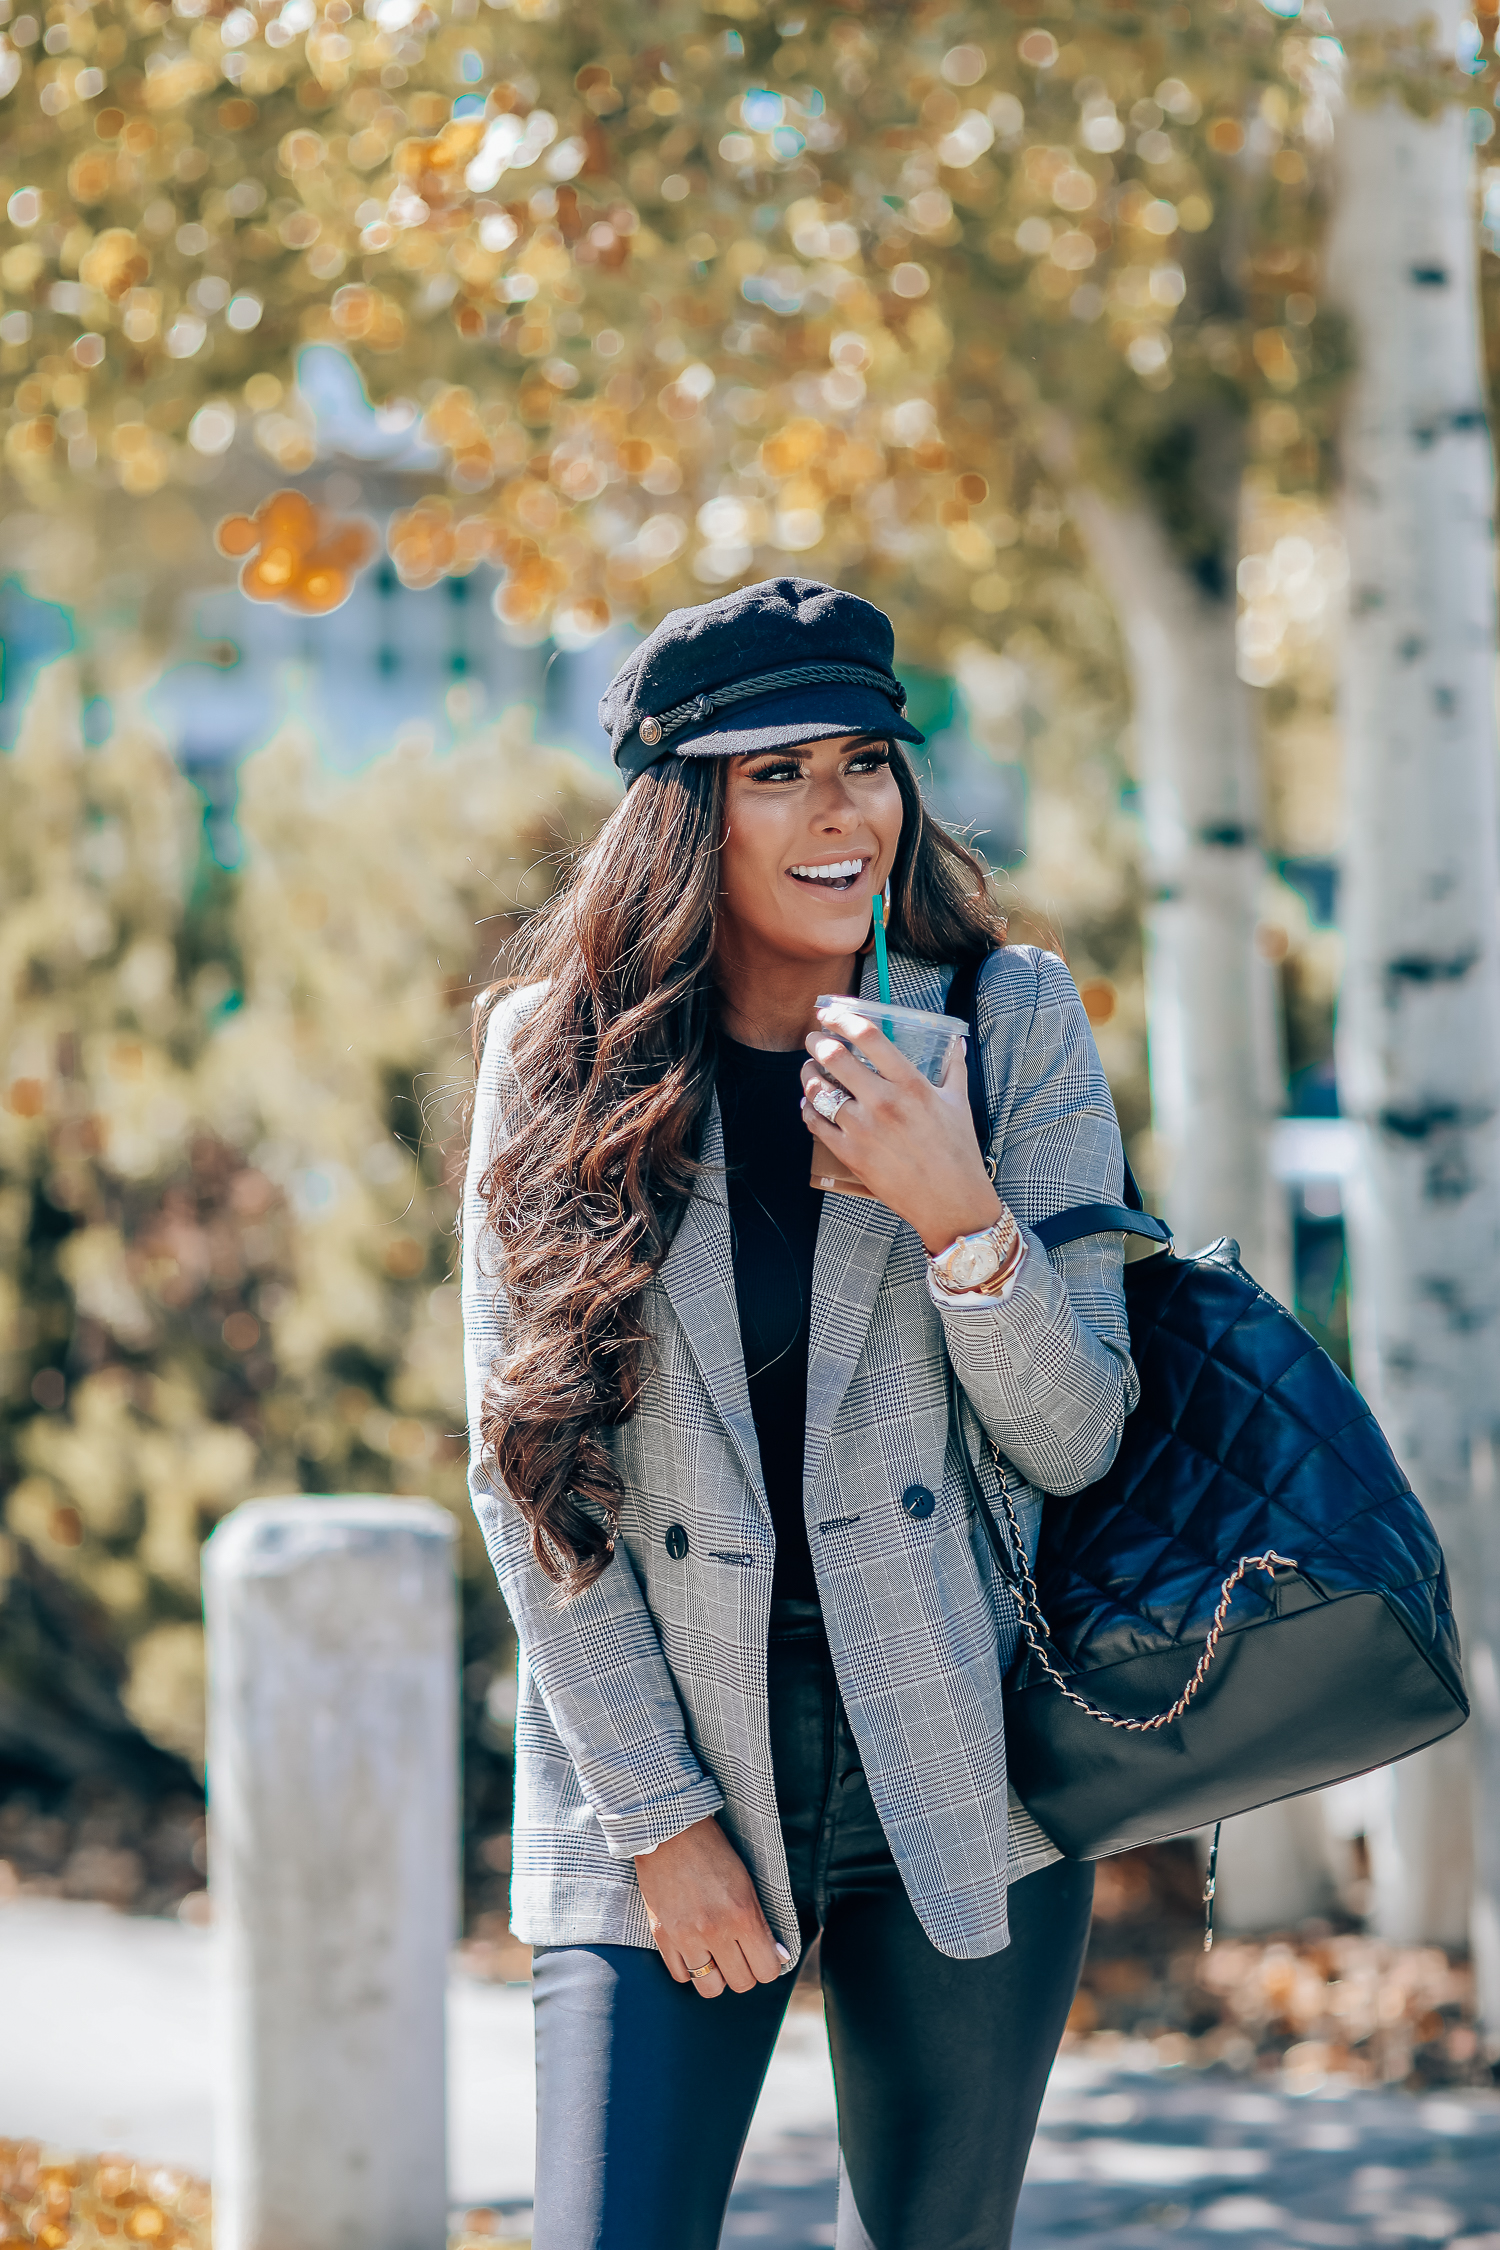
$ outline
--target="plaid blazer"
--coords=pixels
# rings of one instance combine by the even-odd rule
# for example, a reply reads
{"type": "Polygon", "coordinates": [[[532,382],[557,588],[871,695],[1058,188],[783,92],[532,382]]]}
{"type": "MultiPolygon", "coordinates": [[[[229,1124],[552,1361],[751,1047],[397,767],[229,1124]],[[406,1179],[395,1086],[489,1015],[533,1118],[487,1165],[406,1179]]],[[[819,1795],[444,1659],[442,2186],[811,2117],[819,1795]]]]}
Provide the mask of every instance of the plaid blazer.
{"type": "MultiPolygon", "coordinates": [[[[1015,1607],[968,1507],[948,1428],[944,1365],[949,1358],[990,1445],[974,1447],[990,1493],[1004,1476],[1032,1540],[1044,1493],[1076,1491],[1106,1470],[1138,1392],[1124,1309],[1122,1237],[1103,1234],[1048,1255],[1034,1239],[1006,1302],[939,1312],[928,1291],[923,1246],[912,1228],[875,1200],[828,1194],[821,1214],[812,1288],[805,1459],[805,1512],[833,1663],[876,1806],[915,1910],[936,1948],[953,1958],[984,1957],[1008,1943],[1007,1881],[1058,1855],[1019,1808],[1008,1808],[1002,1686],[1019,1631],[1015,1607]],[[901,1495],[920,1484],[938,1499],[925,1518],[907,1513],[901,1495]]],[[[703,1150],[707,1169],[645,1303],[654,1352],[635,1415],[611,1434],[624,1495],[616,1555],[597,1582],[565,1608],[531,1558],[523,1520],[478,1457],[478,1408],[507,1327],[501,1262],[476,1187],[497,1135],[526,1129],[508,1046],[536,988],[496,1010],[480,1069],[465,1206],[464,1306],[474,1505],[520,1641],[512,1906],[516,1934],[536,1944],[652,1942],[631,1860],[716,1812],[751,1870],[771,1928],[796,1960],[800,1939],[775,1801],[767,1713],[766,1653],[774,1548],[738,1327],[719,1111],[714,1103],[703,1150]]],[[[1111,1099],[1078,993],[1061,961],[1033,947],[998,950],[980,977],[978,1019],[1000,1190],[1022,1225],[1077,1203],[1120,1199],[1123,1155],[1111,1099]]],[[[892,999],[939,1010],[952,972],[892,956],[892,999]]]]}

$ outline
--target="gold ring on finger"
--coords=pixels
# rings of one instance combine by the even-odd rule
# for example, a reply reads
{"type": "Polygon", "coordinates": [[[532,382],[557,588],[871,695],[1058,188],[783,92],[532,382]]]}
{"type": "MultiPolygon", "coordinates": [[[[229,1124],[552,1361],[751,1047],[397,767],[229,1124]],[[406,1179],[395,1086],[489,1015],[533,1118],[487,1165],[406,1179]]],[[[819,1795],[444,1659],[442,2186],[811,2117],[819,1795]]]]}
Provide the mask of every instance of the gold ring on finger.
{"type": "Polygon", "coordinates": [[[696,1969],[690,1969],[689,1974],[691,1979],[696,1979],[716,1968],[716,1962],[711,1958],[696,1969]]]}

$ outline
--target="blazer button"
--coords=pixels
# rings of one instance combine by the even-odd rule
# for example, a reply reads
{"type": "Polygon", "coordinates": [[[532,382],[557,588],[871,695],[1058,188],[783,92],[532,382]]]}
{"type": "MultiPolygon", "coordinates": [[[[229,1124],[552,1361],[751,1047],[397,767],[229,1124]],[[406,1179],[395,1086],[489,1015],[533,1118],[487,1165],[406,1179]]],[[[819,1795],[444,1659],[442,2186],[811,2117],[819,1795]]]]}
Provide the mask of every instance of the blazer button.
{"type": "Polygon", "coordinates": [[[923,1485],[914,1485],[907,1488],[901,1498],[901,1506],[908,1516],[922,1521],[932,1514],[936,1504],[934,1494],[923,1485]]]}
{"type": "Polygon", "coordinates": [[[665,1536],[665,1545],[668,1555],[674,1560],[679,1561],[686,1557],[689,1551],[689,1538],[684,1528],[679,1524],[674,1523],[668,1527],[665,1536]]]}

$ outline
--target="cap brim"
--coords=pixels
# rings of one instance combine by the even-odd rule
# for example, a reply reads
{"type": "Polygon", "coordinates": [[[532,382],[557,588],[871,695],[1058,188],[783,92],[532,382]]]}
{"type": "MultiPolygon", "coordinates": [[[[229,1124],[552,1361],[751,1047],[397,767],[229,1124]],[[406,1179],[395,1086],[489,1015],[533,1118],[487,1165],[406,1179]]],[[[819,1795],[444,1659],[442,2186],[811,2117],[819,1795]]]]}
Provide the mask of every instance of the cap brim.
{"type": "Polygon", "coordinates": [[[700,726],[686,728],[648,752],[635,736],[622,749],[620,764],[631,775],[665,756],[701,757],[738,756],[846,735],[879,734],[919,744],[926,738],[878,689],[833,683],[826,686],[802,687],[716,713],[700,726]]]}

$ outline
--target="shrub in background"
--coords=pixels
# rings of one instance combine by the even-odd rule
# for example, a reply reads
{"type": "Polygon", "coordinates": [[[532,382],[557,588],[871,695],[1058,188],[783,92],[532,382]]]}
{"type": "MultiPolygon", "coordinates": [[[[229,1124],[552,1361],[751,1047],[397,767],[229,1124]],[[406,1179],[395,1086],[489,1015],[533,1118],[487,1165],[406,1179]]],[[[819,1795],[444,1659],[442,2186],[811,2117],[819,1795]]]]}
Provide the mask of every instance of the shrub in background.
{"type": "MultiPolygon", "coordinates": [[[[528,713],[515,711],[443,756],[395,751],[353,778],[330,775],[307,739],[286,731],[241,768],[242,868],[228,873],[203,848],[200,798],[126,699],[103,747],[84,744],[72,663],[43,672],[15,750],[0,767],[0,1455],[0,1603],[50,1580],[98,1644],[86,1690],[63,1679],[54,1638],[0,1633],[0,1759],[47,1776],[110,1770],[112,1672],[131,1719],[159,1749],[196,1766],[202,1751],[201,1541],[226,1509],[256,1492],[368,1490],[430,1494],[463,1524],[468,1736],[504,1748],[506,1628],[466,1503],[455,1212],[467,1084],[469,1006],[520,917],[550,893],[562,861],[607,810],[609,791],[576,760],[532,744],[528,713]]],[[[470,1762],[471,1813],[503,1820],[503,1784],[489,1757],[470,1762]]]]}

